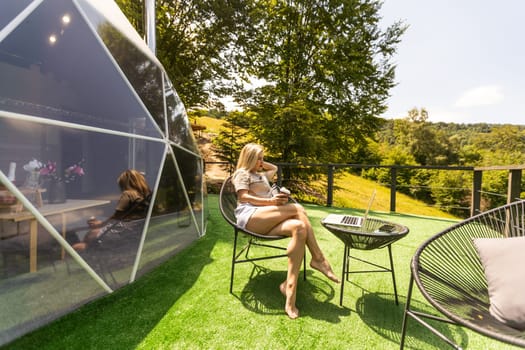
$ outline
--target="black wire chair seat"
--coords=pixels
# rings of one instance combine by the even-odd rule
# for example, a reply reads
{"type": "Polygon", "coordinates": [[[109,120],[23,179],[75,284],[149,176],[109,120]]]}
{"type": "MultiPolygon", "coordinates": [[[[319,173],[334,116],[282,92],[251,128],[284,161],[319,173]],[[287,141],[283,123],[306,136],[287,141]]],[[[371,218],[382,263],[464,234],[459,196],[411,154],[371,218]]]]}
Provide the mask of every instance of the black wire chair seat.
{"type": "Polygon", "coordinates": [[[340,305],[343,305],[343,300],[345,280],[349,282],[349,275],[356,273],[387,272],[391,272],[396,305],[399,305],[397,290],[393,260],[391,245],[404,237],[409,233],[409,229],[402,225],[374,218],[367,218],[361,227],[350,227],[327,223],[321,220],[321,224],[345,244],[343,259],[343,265],[340,295],[340,305]],[[380,249],[386,247],[388,248],[390,266],[386,267],[374,263],[351,255],[350,249],[369,250],[380,249]],[[356,260],[369,266],[373,269],[361,270],[350,270],[350,260],[356,260]]]}
{"type": "MultiPolygon", "coordinates": [[[[286,248],[278,245],[270,244],[265,242],[274,241],[291,238],[283,235],[262,235],[242,228],[237,225],[234,212],[237,206],[237,195],[230,176],[222,184],[219,197],[219,205],[221,213],[225,220],[233,227],[234,233],[234,242],[231,267],[230,290],[231,294],[233,291],[233,286],[235,267],[236,264],[241,263],[285,257],[287,257],[286,248]],[[251,247],[262,247],[274,249],[282,252],[279,254],[274,254],[258,255],[250,257],[249,255],[251,247]],[[246,244],[240,249],[238,249],[238,243],[239,233],[245,234],[249,238],[246,244]],[[244,252],[244,257],[242,256],[244,252]]],[[[303,277],[306,281],[306,251],[303,261],[303,277]]]]}
{"type": "MultiPolygon", "coordinates": [[[[488,337],[510,344],[525,347],[525,332],[512,328],[497,320],[489,311],[490,303],[487,282],[483,267],[474,244],[475,238],[501,238],[525,236],[525,202],[519,201],[482,213],[460,222],[435,235],[422,244],[417,250],[411,261],[411,274],[399,348],[403,349],[407,330],[407,322],[409,317],[417,321],[455,349],[461,349],[460,345],[448,338],[431,325],[427,320],[439,321],[465,327],[488,337]],[[414,282],[426,300],[446,318],[412,309],[410,304],[414,282]]],[[[516,297],[522,297],[521,291],[516,291],[516,297]]],[[[516,266],[508,268],[523,268],[516,266]]]]}

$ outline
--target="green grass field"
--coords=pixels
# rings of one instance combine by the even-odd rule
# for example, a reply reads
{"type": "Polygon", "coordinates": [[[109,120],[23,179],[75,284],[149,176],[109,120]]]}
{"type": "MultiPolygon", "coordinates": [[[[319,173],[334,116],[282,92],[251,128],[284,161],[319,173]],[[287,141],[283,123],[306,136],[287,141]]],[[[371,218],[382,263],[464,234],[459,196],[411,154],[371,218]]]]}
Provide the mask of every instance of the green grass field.
{"type": "MultiPolygon", "coordinates": [[[[7,345],[5,349],[285,349],[398,349],[403,312],[407,293],[410,260],[415,250],[425,239],[454,223],[452,219],[372,212],[373,216],[401,223],[410,228],[410,234],[394,244],[393,250],[400,305],[395,306],[391,276],[387,273],[355,274],[345,288],[343,306],[339,305],[339,285],[332,283],[319,273],[309,269],[307,280],[299,283],[297,307],[301,310],[301,318],[292,321],[284,314],[284,300],[277,287],[286,276],[286,260],[282,259],[242,265],[237,268],[233,295],[228,292],[232,245],[232,229],[222,218],[218,209],[217,196],[211,194],[208,199],[210,211],[207,234],[180,253],[134,283],[104,298],[84,306],[77,311],[7,345]]],[[[306,205],[320,245],[331,262],[336,273],[340,274],[342,261],[343,244],[320,225],[320,220],[333,209],[312,205],[306,205]]],[[[437,324],[437,328],[458,341],[467,349],[514,349],[506,345],[451,325],[437,324]]],[[[444,349],[446,344],[412,321],[408,327],[407,349],[444,349]]],[[[370,251],[356,251],[357,255],[380,264],[387,264],[388,256],[386,249],[370,251]]],[[[422,310],[433,310],[416,291],[412,304],[422,310]]],[[[352,214],[357,210],[337,209],[352,214]]]]}

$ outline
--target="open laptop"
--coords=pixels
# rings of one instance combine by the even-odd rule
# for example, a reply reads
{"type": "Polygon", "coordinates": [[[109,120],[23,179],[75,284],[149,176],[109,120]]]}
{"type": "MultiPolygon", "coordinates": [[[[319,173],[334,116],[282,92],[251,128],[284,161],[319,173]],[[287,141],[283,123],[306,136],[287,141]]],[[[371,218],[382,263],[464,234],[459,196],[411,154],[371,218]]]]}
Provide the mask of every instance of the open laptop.
{"type": "Polygon", "coordinates": [[[365,212],[364,216],[359,216],[339,214],[330,214],[322,220],[323,223],[343,226],[354,227],[359,227],[363,226],[368,216],[369,211],[374,201],[376,193],[375,188],[369,200],[367,208],[365,212]]]}

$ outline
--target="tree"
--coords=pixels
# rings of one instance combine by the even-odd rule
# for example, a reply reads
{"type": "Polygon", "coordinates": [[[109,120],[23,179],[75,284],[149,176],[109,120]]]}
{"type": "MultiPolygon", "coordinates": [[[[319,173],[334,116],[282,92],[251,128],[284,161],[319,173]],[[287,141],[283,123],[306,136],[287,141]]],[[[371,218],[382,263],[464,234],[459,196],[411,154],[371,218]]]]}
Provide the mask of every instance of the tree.
{"type": "MultiPolygon", "coordinates": [[[[219,97],[231,94],[231,81],[235,79],[233,62],[229,56],[233,45],[238,44],[236,39],[237,33],[248,18],[242,13],[246,10],[243,0],[156,0],[156,7],[156,50],[156,54],[166,70],[176,90],[187,107],[214,105],[219,97]]],[[[115,0],[128,19],[140,34],[144,35],[142,1],[130,0],[115,0]]]]}
{"type": "Polygon", "coordinates": [[[393,125],[389,125],[383,130],[380,139],[393,145],[402,145],[407,148],[414,157],[417,163],[421,165],[448,165],[458,163],[458,152],[450,141],[448,135],[428,121],[428,113],[425,108],[418,109],[413,107],[408,113],[406,118],[392,121],[393,125]]]}
{"type": "Polygon", "coordinates": [[[261,136],[261,141],[284,161],[352,161],[352,154],[366,145],[367,137],[371,137],[383,121],[378,116],[384,111],[389,89],[394,86],[394,66],[390,61],[401,36],[405,29],[401,23],[395,23],[383,31],[379,27],[381,1],[371,0],[324,0],[320,1],[302,0],[254,0],[249,12],[250,23],[240,35],[239,42],[243,42],[243,48],[232,53],[241,68],[242,77],[248,81],[252,78],[264,82],[263,86],[247,92],[239,91],[236,96],[239,102],[257,114],[251,126],[261,136]]]}
{"type": "Polygon", "coordinates": [[[241,150],[244,144],[255,141],[254,136],[248,130],[249,124],[249,120],[253,118],[253,113],[249,112],[244,112],[234,111],[229,113],[225,118],[225,122],[220,131],[218,136],[213,139],[213,143],[216,154],[222,161],[226,161],[232,164],[236,164],[238,158],[241,150]]]}

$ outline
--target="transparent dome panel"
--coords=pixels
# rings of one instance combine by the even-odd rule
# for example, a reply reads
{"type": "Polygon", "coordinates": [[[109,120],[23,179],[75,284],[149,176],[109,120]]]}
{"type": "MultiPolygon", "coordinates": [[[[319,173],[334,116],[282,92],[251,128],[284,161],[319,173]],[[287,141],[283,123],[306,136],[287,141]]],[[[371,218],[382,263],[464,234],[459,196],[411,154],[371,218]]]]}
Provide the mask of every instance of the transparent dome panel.
{"type": "Polygon", "coordinates": [[[23,21],[0,42],[0,76],[10,84],[0,84],[0,110],[108,129],[156,137],[161,137],[161,133],[127,81],[79,13],[69,0],[44,1],[23,21]],[[138,124],[134,121],[141,119],[143,123],[138,124]]]}
{"type": "Polygon", "coordinates": [[[204,232],[205,191],[202,186],[202,161],[184,108],[158,60],[132,27],[113,1],[87,0],[0,0],[0,127],[0,170],[7,176],[0,183],[0,287],[3,320],[0,324],[0,344],[5,344],[66,314],[131,282],[186,247],[204,232]],[[153,200],[138,200],[121,181],[132,172],[153,190],[153,200]]]}
{"type": "Polygon", "coordinates": [[[137,32],[120,9],[116,2],[110,1],[88,0],[76,0],[75,2],[86,16],[94,28],[109,21],[110,23],[139,49],[153,61],[158,63],[156,64],[160,66],[161,64],[147,45],[142,37],[137,32]]]}
{"type": "Polygon", "coordinates": [[[202,177],[203,171],[202,166],[203,166],[201,157],[197,157],[193,154],[179,148],[173,147],[177,164],[180,170],[185,189],[189,199],[191,207],[196,218],[197,223],[199,226],[199,231],[203,233],[202,220],[203,197],[202,184],[202,177]]]}
{"type": "Polygon", "coordinates": [[[28,268],[29,262],[29,249],[22,239],[27,236],[19,236],[0,240],[0,252],[2,256],[0,279],[0,289],[2,293],[2,313],[3,317],[0,323],[0,343],[4,344],[49,322],[50,319],[57,318],[77,308],[81,304],[107,294],[107,291],[94,280],[85,269],[69,257],[61,255],[61,246],[49,234],[39,227],[38,237],[40,238],[38,245],[39,266],[37,271],[30,272],[28,268]]]}
{"type": "Polygon", "coordinates": [[[170,80],[165,75],[165,93],[164,91],[166,102],[168,127],[170,140],[181,146],[198,154],[199,153],[195,139],[183,104],[180,98],[174,89],[170,80]]]}
{"type": "Polygon", "coordinates": [[[109,20],[98,11],[89,6],[87,2],[82,2],[82,7],[86,16],[93,25],[99,36],[106,46],[146,107],[154,119],[161,130],[165,131],[165,126],[162,75],[162,70],[157,60],[145,53],[144,44],[138,46],[134,40],[125,34],[109,20]]]}
{"type": "MultiPolygon", "coordinates": [[[[124,215],[119,217],[123,224],[111,219],[119,208],[124,192],[118,182],[119,177],[131,167],[144,175],[146,182],[150,187],[156,183],[165,147],[165,143],[161,142],[35,123],[3,117],[0,111],[0,147],[11,152],[0,152],[0,169],[7,174],[11,165],[15,164],[12,181],[20,191],[25,191],[28,179],[34,171],[40,174],[34,184],[33,193],[38,190],[41,198],[39,203],[34,196],[26,195],[52,228],[79,254],[85,264],[113,289],[129,283],[141,236],[145,226],[148,205],[132,211],[122,210],[124,215]],[[94,228],[90,223],[91,218],[102,222],[94,228]],[[62,185],[60,194],[54,189],[58,183],[62,185]]],[[[8,337],[27,332],[26,326],[35,327],[42,325],[41,320],[62,314],[103,293],[104,289],[86,271],[86,267],[75,260],[48,229],[24,208],[17,209],[0,205],[0,252],[3,257],[0,263],[0,289],[5,297],[14,299],[8,311],[10,315],[9,322],[30,322],[16,329],[16,334],[3,334],[0,329],[0,337],[8,337]],[[26,282],[37,281],[28,291],[26,282]],[[17,312],[29,307],[31,312],[17,312]],[[39,306],[32,305],[38,301],[39,306]]]]}
{"type": "Polygon", "coordinates": [[[4,1],[0,2],[0,31],[4,30],[6,25],[8,24],[26,8],[32,1],[30,0],[19,0],[15,1],[4,1]]]}
{"type": "Polygon", "coordinates": [[[152,210],[153,210],[145,240],[144,246],[140,262],[138,274],[143,274],[175,254],[199,237],[199,233],[197,228],[194,223],[182,180],[178,175],[173,158],[173,154],[168,154],[166,158],[162,172],[158,189],[152,210]]]}

